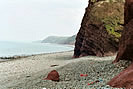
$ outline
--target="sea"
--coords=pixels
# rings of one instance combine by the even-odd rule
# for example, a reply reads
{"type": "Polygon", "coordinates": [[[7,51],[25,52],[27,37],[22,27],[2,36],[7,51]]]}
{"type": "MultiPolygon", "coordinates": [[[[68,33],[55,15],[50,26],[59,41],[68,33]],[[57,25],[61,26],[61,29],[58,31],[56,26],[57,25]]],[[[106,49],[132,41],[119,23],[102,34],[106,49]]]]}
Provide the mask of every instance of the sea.
{"type": "Polygon", "coordinates": [[[69,51],[74,49],[74,47],[70,45],[62,45],[58,44],[44,43],[38,43],[28,42],[30,43],[26,42],[12,42],[4,41],[0,41],[0,57],[5,57],[20,56],[34,55],[36,54],[51,53],[56,52],[69,51]]]}

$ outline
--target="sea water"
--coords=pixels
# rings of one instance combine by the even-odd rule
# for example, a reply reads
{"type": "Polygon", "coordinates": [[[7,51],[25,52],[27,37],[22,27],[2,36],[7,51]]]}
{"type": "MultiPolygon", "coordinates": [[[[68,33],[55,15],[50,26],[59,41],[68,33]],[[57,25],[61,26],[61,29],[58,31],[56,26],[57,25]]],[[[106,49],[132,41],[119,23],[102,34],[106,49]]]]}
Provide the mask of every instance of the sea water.
{"type": "Polygon", "coordinates": [[[33,42],[29,43],[19,42],[14,42],[0,41],[0,57],[4,57],[15,56],[30,55],[37,54],[48,53],[59,52],[73,50],[73,47],[69,45],[61,45],[57,44],[43,43],[31,43],[33,42]]]}

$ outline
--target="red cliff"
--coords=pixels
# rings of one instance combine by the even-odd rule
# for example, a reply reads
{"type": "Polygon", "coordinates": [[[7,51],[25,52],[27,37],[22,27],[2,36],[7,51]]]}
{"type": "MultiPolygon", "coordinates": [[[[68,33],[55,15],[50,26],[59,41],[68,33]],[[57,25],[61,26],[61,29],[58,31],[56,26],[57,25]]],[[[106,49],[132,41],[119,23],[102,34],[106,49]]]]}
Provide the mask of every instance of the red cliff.
{"type": "MultiPolygon", "coordinates": [[[[124,31],[123,31],[121,39],[120,38],[119,49],[118,54],[115,60],[114,59],[114,63],[119,62],[119,60],[128,60],[133,61],[133,5],[133,0],[126,0],[125,5],[125,14],[124,21],[125,25],[124,23],[125,27],[124,25],[124,31]]],[[[132,89],[133,87],[133,62],[132,63],[127,69],[126,69],[119,74],[115,77],[109,82],[108,83],[109,85],[113,87],[120,88],[132,89]]]]}
{"type": "Polygon", "coordinates": [[[89,4],[87,8],[86,9],[81,25],[80,29],[77,35],[76,40],[74,52],[74,56],[75,58],[78,57],[90,55],[99,56],[105,56],[114,54],[117,50],[118,52],[118,46],[119,38],[120,38],[123,27],[122,25],[124,20],[124,2],[121,0],[116,0],[109,2],[111,1],[105,0],[89,0],[89,4]]]}

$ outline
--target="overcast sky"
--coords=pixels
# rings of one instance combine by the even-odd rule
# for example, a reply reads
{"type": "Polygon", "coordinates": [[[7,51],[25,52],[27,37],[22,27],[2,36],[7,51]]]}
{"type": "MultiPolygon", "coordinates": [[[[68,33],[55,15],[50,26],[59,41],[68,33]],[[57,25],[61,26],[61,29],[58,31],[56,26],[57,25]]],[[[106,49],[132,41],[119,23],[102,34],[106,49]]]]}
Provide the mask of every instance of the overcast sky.
{"type": "Polygon", "coordinates": [[[88,0],[0,0],[0,40],[17,41],[32,41],[44,39],[45,37],[53,35],[56,36],[69,36],[73,35],[77,33],[80,27],[81,21],[83,17],[84,13],[88,3],[88,0]]]}

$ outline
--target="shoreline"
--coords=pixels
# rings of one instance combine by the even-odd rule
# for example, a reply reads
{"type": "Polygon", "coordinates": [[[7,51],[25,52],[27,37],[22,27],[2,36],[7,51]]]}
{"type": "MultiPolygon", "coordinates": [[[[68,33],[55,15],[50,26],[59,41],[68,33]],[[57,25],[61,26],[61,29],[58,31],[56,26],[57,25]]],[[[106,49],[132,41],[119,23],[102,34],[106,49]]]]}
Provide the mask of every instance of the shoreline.
{"type": "Polygon", "coordinates": [[[32,56],[43,55],[52,54],[59,53],[70,52],[74,50],[68,50],[70,51],[65,51],[57,52],[45,53],[41,53],[28,55],[22,55],[24,54],[20,55],[16,55],[12,56],[7,57],[9,56],[5,57],[0,57],[0,63],[3,62],[17,60],[23,58],[31,57],[32,56]]]}
{"type": "Polygon", "coordinates": [[[0,54],[1,52],[0,59],[15,59],[29,56],[42,54],[53,53],[59,52],[72,50],[74,49],[74,45],[64,44],[44,43],[34,43],[28,42],[30,43],[26,42],[28,43],[22,42],[10,42],[6,41],[8,42],[3,42],[1,43],[8,47],[5,48],[1,46],[0,50],[1,48],[0,54]]]}
{"type": "Polygon", "coordinates": [[[73,52],[74,51],[65,52],[66,51],[62,52],[48,53],[40,54],[36,55],[27,57],[25,58],[14,59],[3,62],[0,62],[0,69],[1,67],[0,74],[0,89],[11,89],[7,87],[9,87],[14,85],[18,85],[19,82],[23,83],[27,81],[27,77],[25,76],[32,76],[31,78],[33,79],[41,75],[46,73],[46,71],[50,71],[53,68],[60,67],[65,65],[69,63],[69,60],[67,59],[71,59],[73,52]],[[50,67],[51,65],[55,65],[54,64],[60,65],[55,67],[50,67]],[[58,57],[61,57],[61,59],[58,59],[58,57]],[[39,71],[39,75],[38,73],[39,71]],[[64,60],[61,60],[62,59],[64,60]],[[41,73],[42,72],[44,73],[41,73]]]}
{"type": "Polygon", "coordinates": [[[24,58],[18,59],[20,60],[14,59],[16,60],[12,61],[1,62],[0,65],[1,70],[0,71],[0,89],[34,89],[51,88],[49,89],[58,88],[62,88],[67,87],[68,89],[72,89],[76,87],[78,89],[84,89],[100,87],[108,87],[110,86],[106,86],[107,81],[116,75],[126,67],[124,67],[120,64],[122,63],[115,64],[117,65],[112,64],[113,59],[114,61],[115,56],[101,57],[89,56],[78,58],[73,59],[72,57],[73,55],[73,51],[69,51],[67,52],[62,52],[46,54],[41,54],[24,58]],[[51,70],[56,70],[59,72],[60,78],[60,82],[55,82],[47,80],[43,80],[51,70]],[[103,78],[103,82],[100,82],[93,85],[88,86],[87,83],[94,81],[99,78],[103,78]],[[83,78],[79,76],[81,73],[85,73],[89,75],[85,78],[83,78]],[[58,66],[51,67],[51,65],[56,65],[58,66]]]}

